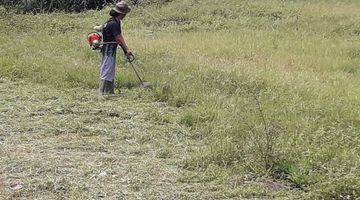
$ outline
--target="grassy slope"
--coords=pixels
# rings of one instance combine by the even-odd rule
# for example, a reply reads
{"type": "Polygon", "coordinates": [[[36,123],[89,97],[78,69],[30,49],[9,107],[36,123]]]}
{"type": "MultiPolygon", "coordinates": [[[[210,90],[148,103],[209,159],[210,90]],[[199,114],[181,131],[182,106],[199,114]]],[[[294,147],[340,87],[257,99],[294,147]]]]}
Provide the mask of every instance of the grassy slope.
{"type": "MultiPolygon", "coordinates": [[[[217,193],[229,195],[251,194],[240,180],[242,187],[228,188],[229,180],[237,180],[254,173],[254,177],[247,181],[261,182],[265,179],[276,179],[289,186],[309,191],[306,196],[329,198],[359,192],[358,177],[359,135],[359,67],[360,4],[356,1],[293,1],[289,2],[275,1],[236,1],[218,2],[185,0],[172,2],[165,5],[136,9],[124,24],[126,37],[138,56],[137,63],[149,80],[155,83],[155,90],[140,94],[148,102],[167,102],[168,106],[181,107],[181,112],[174,122],[178,126],[188,128],[190,136],[183,141],[201,141],[200,145],[187,145],[186,159],[175,163],[184,170],[190,170],[177,180],[192,185],[195,181],[207,185],[215,183],[224,187],[217,193]]],[[[89,12],[85,14],[58,14],[21,17],[3,15],[2,22],[5,28],[1,30],[2,36],[14,30],[17,34],[0,38],[1,44],[8,44],[1,51],[0,75],[10,78],[18,78],[61,88],[74,86],[86,89],[96,89],[98,56],[84,47],[84,36],[95,23],[100,23],[106,19],[106,12],[89,12]],[[33,34],[42,34],[40,38],[33,39],[33,34]],[[51,27],[44,27],[43,23],[49,23],[51,27]]],[[[121,86],[130,88],[137,82],[129,69],[121,69],[117,81],[121,86]]],[[[255,196],[264,195],[264,191],[255,184],[255,196]]],[[[136,91],[130,90],[125,94],[138,95],[136,91]]],[[[83,123],[79,121],[78,126],[82,127],[83,123]]]]}

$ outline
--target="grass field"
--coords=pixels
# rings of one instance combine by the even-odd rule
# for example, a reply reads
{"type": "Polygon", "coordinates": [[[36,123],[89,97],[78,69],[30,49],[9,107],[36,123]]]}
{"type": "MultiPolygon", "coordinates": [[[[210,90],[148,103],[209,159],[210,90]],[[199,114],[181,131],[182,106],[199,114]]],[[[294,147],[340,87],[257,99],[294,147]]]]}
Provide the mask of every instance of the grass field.
{"type": "Polygon", "coordinates": [[[175,0],[170,2],[136,7],[123,23],[124,36],[136,55],[135,63],[143,76],[154,84],[153,90],[141,90],[136,87],[137,79],[119,52],[116,82],[121,95],[97,97],[99,54],[91,51],[85,44],[86,36],[94,25],[103,23],[107,18],[107,10],[72,14],[61,13],[30,15],[18,15],[0,8],[0,92],[0,199],[261,199],[360,199],[360,193],[360,73],[360,2],[354,0],[338,1],[320,1],[240,0],[218,1],[175,0]],[[16,189],[17,183],[21,184],[22,189],[16,189]]]}

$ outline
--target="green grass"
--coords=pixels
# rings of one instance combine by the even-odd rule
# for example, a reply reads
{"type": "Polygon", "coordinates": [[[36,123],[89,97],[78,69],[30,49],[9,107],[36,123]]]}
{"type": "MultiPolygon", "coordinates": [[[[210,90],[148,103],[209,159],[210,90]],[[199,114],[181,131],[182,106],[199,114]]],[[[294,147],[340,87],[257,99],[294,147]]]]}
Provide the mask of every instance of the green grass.
{"type": "MultiPolygon", "coordinates": [[[[111,107],[123,106],[130,109],[142,104],[150,108],[143,110],[144,115],[151,118],[146,134],[140,134],[143,121],[133,122],[131,116],[128,123],[137,127],[136,133],[124,133],[119,135],[139,134],[136,140],[141,144],[135,155],[154,151],[159,154],[154,159],[164,159],[177,167],[175,187],[183,188],[188,184],[187,192],[196,196],[176,196],[173,190],[166,191],[167,186],[155,188],[164,192],[165,196],[144,191],[140,193],[156,198],[208,198],[200,195],[204,191],[215,191],[208,194],[220,199],[233,197],[286,198],[330,199],[359,198],[360,192],[359,182],[360,106],[359,96],[360,34],[360,4],[356,1],[259,1],[211,1],[177,0],[160,5],[156,4],[135,8],[123,23],[124,35],[137,58],[136,63],[145,79],[154,83],[154,90],[140,91],[135,88],[137,80],[128,64],[119,55],[117,83],[124,95],[115,100],[99,101],[97,105],[104,103],[111,107]],[[270,179],[286,187],[276,192],[267,185],[270,179]],[[158,105],[162,105],[167,111],[155,112],[158,105]],[[191,188],[195,185],[202,184],[200,188],[191,188]],[[164,133],[168,139],[163,139],[164,133]]],[[[28,82],[24,88],[39,84],[53,88],[36,94],[41,96],[47,93],[66,91],[76,87],[85,96],[97,87],[99,55],[90,51],[85,42],[86,35],[95,24],[100,24],[107,19],[107,11],[93,11],[77,14],[58,13],[20,16],[2,11],[1,16],[0,44],[6,44],[0,50],[0,75],[8,80],[28,82]]],[[[75,137],[73,148],[81,148],[81,133],[94,134],[91,129],[82,130],[88,120],[101,123],[100,127],[108,123],[98,118],[75,112],[72,116],[80,118],[65,126],[63,130],[71,137],[75,137]]],[[[51,118],[37,125],[44,129],[42,133],[51,141],[56,125],[51,118]]],[[[2,129],[12,134],[3,137],[11,137],[20,128],[25,134],[28,130],[13,124],[2,129]]],[[[23,95],[16,88],[12,91],[17,94],[19,103],[23,95]]],[[[112,143],[102,143],[103,147],[118,148],[112,143]]],[[[5,174],[11,161],[3,161],[5,174]]],[[[122,118],[130,117],[120,112],[114,115],[122,118]]],[[[102,139],[107,134],[100,131],[96,135],[102,139]]],[[[116,130],[125,131],[118,126],[111,135],[117,137],[116,130]]],[[[86,109],[93,109],[92,104],[85,104],[86,109]]],[[[34,181],[28,174],[22,174],[30,181],[34,181]]],[[[89,101],[97,101],[95,96],[91,96],[89,101]]],[[[81,195],[86,195],[80,190],[74,189],[81,195]]],[[[110,189],[111,185],[104,185],[104,189],[110,189]]],[[[30,102],[25,107],[35,106],[30,102]]],[[[11,99],[2,98],[6,103],[11,99]]],[[[10,147],[5,147],[7,155],[10,147]]],[[[10,84],[5,80],[4,87],[10,84]]],[[[7,124],[10,117],[5,116],[7,124]]],[[[10,108],[4,105],[4,111],[10,108]]],[[[25,136],[32,140],[34,136],[25,136]]],[[[30,127],[34,122],[27,122],[30,127]]],[[[81,110],[82,106],[74,105],[81,110]]],[[[132,191],[131,195],[139,194],[132,191]]]]}

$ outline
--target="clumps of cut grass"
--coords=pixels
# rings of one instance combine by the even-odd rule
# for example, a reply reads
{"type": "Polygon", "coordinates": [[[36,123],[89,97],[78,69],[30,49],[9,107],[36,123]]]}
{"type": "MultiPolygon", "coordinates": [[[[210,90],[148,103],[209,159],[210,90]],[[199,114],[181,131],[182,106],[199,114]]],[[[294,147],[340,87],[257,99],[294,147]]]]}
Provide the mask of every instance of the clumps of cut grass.
{"type": "Polygon", "coordinates": [[[160,124],[165,124],[172,123],[174,121],[174,117],[168,114],[161,111],[156,111],[150,114],[152,115],[149,115],[149,118],[155,122],[155,123],[160,124]]]}
{"type": "Polygon", "coordinates": [[[161,146],[157,152],[156,153],[156,157],[164,159],[169,158],[171,157],[173,153],[173,149],[171,145],[167,144],[163,144],[165,145],[161,145],[161,146]]]}

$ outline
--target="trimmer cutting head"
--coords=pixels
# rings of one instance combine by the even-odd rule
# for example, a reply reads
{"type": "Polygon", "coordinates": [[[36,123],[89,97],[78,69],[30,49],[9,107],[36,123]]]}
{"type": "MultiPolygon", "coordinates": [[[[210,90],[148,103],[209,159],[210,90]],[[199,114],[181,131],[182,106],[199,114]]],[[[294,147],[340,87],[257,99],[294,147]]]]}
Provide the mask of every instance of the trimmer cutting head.
{"type": "Polygon", "coordinates": [[[135,58],[132,54],[132,56],[129,56],[127,59],[135,73],[140,82],[140,88],[144,89],[148,89],[152,88],[152,84],[150,82],[144,81],[142,80],[134,66],[132,62],[136,59],[135,58]]]}
{"type": "Polygon", "coordinates": [[[151,89],[152,88],[152,84],[150,82],[144,81],[145,82],[141,82],[139,86],[140,88],[145,89],[151,89]]]}

